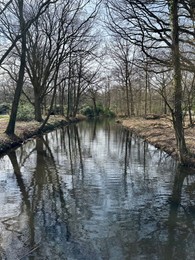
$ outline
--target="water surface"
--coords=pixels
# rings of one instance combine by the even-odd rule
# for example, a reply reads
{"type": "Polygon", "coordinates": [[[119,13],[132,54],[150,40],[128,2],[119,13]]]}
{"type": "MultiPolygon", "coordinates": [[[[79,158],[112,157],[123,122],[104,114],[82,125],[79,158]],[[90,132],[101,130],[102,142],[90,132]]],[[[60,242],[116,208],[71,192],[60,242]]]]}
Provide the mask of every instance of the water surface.
{"type": "Polygon", "coordinates": [[[84,260],[109,259],[113,260],[134,259],[195,259],[195,253],[195,176],[190,169],[179,168],[171,158],[113,122],[105,121],[85,122],[59,129],[41,137],[29,141],[21,147],[12,151],[1,159],[0,182],[0,251],[1,259],[13,260],[18,259],[51,259],[84,260]]]}

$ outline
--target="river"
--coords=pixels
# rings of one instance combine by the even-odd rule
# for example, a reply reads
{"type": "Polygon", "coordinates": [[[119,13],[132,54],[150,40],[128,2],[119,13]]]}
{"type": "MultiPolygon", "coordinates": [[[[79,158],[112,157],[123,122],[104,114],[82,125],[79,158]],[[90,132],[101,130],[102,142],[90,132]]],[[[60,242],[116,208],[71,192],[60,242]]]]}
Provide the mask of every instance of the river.
{"type": "Polygon", "coordinates": [[[60,128],[43,136],[30,140],[20,147],[11,151],[0,159],[1,170],[0,175],[0,254],[2,260],[33,259],[38,260],[91,260],[102,259],[107,260],[172,259],[195,259],[195,176],[193,170],[178,167],[175,161],[165,153],[148,144],[125,129],[111,121],[87,121],[66,127],[60,128]]]}

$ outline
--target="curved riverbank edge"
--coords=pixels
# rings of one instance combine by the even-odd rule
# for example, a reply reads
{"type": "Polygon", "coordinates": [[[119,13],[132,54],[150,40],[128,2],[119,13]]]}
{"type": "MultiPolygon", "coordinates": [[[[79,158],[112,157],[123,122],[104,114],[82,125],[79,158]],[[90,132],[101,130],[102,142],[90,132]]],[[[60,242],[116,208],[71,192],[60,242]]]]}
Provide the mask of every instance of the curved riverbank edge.
{"type": "MultiPolygon", "coordinates": [[[[176,145],[176,141],[174,131],[171,120],[167,118],[156,119],[152,119],[148,120],[143,118],[130,118],[122,120],[119,122],[126,128],[131,131],[136,135],[142,138],[147,142],[151,144],[157,148],[165,152],[170,156],[171,156],[176,160],[178,159],[176,145]]],[[[195,154],[195,129],[193,128],[187,128],[183,131],[185,131],[185,137],[187,146],[189,150],[192,154],[195,154]]],[[[195,159],[193,158],[188,158],[186,165],[186,166],[195,167],[195,159]]]]}
{"type": "Polygon", "coordinates": [[[16,123],[15,134],[16,135],[10,136],[4,133],[7,125],[7,120],[0,120],[0,156],[2,156],[11,149],[14,148],[18,147],[30,139],[51,131],[55,130],[57,128],[69,125],[73,123],[76,123],[85,119],[86,118],[82,116],[74,117],[76,118],[71,118],[67,120],[65,117],[59,116],[51,116],[51,117],[48,122],[40,133],[39,129],[42,123],[40,123],[36,121],[24,122],[20,121],[16,123]]]}

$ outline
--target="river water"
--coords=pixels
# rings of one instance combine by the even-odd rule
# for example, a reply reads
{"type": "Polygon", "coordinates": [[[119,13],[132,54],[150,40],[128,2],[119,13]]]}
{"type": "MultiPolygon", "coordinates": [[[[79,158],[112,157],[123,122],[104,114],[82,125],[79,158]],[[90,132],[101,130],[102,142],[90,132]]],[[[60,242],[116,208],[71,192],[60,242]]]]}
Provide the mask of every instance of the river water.
{"type": "Polygon", "coordinates": [[[19,259],[84,260],[108,259],[112,260],[135,259],[166,259],[195,259],[195,176],[193,170],[178,167],[174,160],[115,123],[110,121],[88,121],[62,128],[35,139],[30,140],[21,147],[10,152],[0,159],[1,170],[0,179],[0,259],[15,260],[19,259]]]}

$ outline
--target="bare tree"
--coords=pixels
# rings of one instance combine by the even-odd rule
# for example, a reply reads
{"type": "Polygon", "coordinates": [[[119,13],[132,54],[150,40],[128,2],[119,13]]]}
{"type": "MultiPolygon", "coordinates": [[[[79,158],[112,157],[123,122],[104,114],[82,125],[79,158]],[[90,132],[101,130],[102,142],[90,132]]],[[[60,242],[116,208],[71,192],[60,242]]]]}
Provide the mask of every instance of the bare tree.
{"type": "Polygon", "coordinates": [[[7,134],[14,134],[15,125],[18,106],[23,86],[25,69],[26,59],[26,34],[28,30],[32,24],[47,8],[52,1],[40,1],[38,10],[28,21],[25,17],[25,9],[27,5],[23,0],[16,0],[9,3],[5,10],[9,13],[3,12],[0,18],[2,23],[1,31],[7,39],[12,44],[4,52],[0,60],[1,65],[5,59],[11,51],[16,45],[20,38],[21,40],[20,65],[17,83],[16,84],[16,88],[9,121],[6,131],[7,134]]]}
{"type": "Polygon", "coordinates": [[[109,52],[113,60],[118,71],[118,76],[122,86],[125,90],[125,96],[124,100],[126,104],[126,112],[127,116],[130,116],[134,115],[134,100],[132,82],[131,82],[134,63],[135,53],[134,45],[133,47],[127,40],[120,37],[116,37],[115,36],[114,41],[111,45],[110,43],[109,52]]]}
{"type": "Polygon", "coordinates": [[[191,73],[186,71],[187,72],[183,72],[183,80],[182,80],[184,87],[185,105],[185,110],[186,112],[189,116],[189,122],[190,126],[194,127],[193,113],[194,115],[193,107],[194,109],[195,91],[195,73],[191,73]]]}
{"type": "Polygon", "coordinates": [[[173,119],[173,125],[175,130],[175,134],[177,142],[178,154],[180,162],[185,164],[188,151],[185,142],[183,126],[183,122],[182,107],[183,99],[181,69],[194,71],[195,67],[192,61],[194,54],[192,50],[194,49],[194,40],[193,17],[192,9],[189,1],[151,1],[135,0],[137,1],[123,0],[118,1],[112,0],[107,0],[106,4],[109,16],[109,27],[112,32],[129,41],[129,42],[138,46],[150,62],[150,66],[157,64],[165,66],[173,70],[174,94],[174,106],[171,111],[173,119]],[[185,55],[190,52],[190,57],[185,55]],[[167,17],[171,18],[168,21],[167,17]]]}
{"type": "MultiPolygon", "coordinates": [[[[32,30],[28,37],[29,37],[27,67],[27,71],[34,90],[35,119],[38,121],[42,121],[41,107],[45,97],[53,91],[57,94],[57,90],[53,88],[59,88],[63,85],[69,88],[68,93],[70,99],[71,86],[73,66],[72,61],[77,57],[89,55],[92,51],[92,47],[87,47],[92,36],[90,32],[92,28],[93,21],[98,11],[98,4],[94,6],[94,8],[90,13],[86,13],[86,7],[91,1],[77,1],[73,2],[68,0],[66,1],[60,1],[55,5],[51,6],[39,20],[34,25],[31,29],[32,30]],[[59,66],[58,77],[55,86],[53,85],[57,67],[59,66]],[[83,41],[85,44],[85,52],[82,47],[83,41]]],[[[72,105],[72,99],[68,101],[68,111],[72,105]]]]}
{"type": "Polygon", "coordinates": [[[179,30],[178,11],[179,3],[177,0],[173,0],[171,1],[170,2],[170,16],[172,35],[172,60],[174,85],[174,96],[175,94],[174,107],[175,109],[172,115],[173,121],[173,125],[174,127],[177,144],[178,152],[179,159],[181,163],[185,163],[188,152],[185,141],[183,125],[182,104],[182,85],[181,64],[180,59],[179,38],[179,30]]]}
{"type": "MultiPolygon", "coordinates": [[[[24,33],[22,34],[21,43],[21,48],[20,65],[18,78],[14,95],[14,100],[13,100],[11,112],[9,121],[8,125],[6,129],[6,133],[9,134],[14,134],[15,125],[17,113],[18,106],[23,85],[24,75],[25,71],[26,53],[26,33],[24,33]]],[[[24,17],[24,4],[23,0],[19,0],[18,3],[19,21],[20,27],[20,31],[23,32],[25,28],[26,23],[24,17]]]]}
{"type": "Polygon", "coordinates": [[[19,0],[11,0],[6,3],[1,3],[0,14],[0,19],[1,23],[0,30],[4,38],[4,44],[2,47],[1,51],[0,66],[1,66],[7,57],[14,48],[18,42],[22,37],[23,34],[26,33],[33,23],[33,22],[37,20],[40,15],[48,8],[48,5],[56,2],[59,0],[40,0],[39,3],[39,8],[38,8],[36,13],[26,21],[25,27],[23,31],[18,31],[18,33],[13,33],[13,37],[9,34],[13,32],[11,28],[13,25],[14,29],[16,26],[12,20],[13,16],[11,15],[16,15],[17,6],[19,0]],[[11,20],[8,19],[11,18],[11,20]]]}

